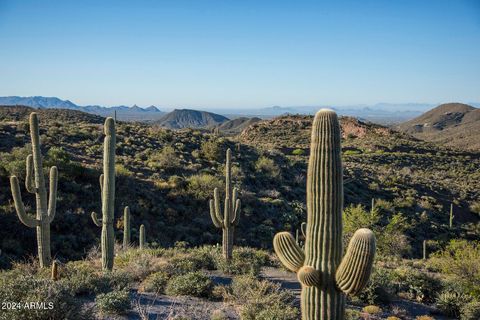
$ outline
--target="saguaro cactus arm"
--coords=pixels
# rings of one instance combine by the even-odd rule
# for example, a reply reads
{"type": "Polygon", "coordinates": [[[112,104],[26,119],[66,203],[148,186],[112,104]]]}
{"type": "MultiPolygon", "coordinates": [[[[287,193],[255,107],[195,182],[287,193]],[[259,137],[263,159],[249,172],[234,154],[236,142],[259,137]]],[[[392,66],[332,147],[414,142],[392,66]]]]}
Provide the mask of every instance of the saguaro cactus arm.
{"type": "Polygon", "coordinates": [[[10,177],[11,186],[11,190],[14,201],[16,212],[21,222],[28,227],[33,228],[39,225],[39,221],[35,218],[33,218],[26,214],[25,208],[22,200],[18,178],[15,176],[10,177]]]}
{"type": "Polygon", "coordinates": [[[210,214],[212,221],[215,226],[215,227],[219,228],[223,228],[223,221],[218,219],[216,214],[215,211],[215,207],[214,200],[210,200],[209,202],[210,210],[210,214]]]}
{"type": "Polygon", "coordinates": [[[346,253],[336,273],[336,281],[338,288],[346,294],[350,294],[354,295],[359,293],[366,285],[369,279],[371,272],[375,254],[376,244],[375,236],[371,230],[363,228],[356,231],[349,243],[346,253]]]}
{"type": "Polygon", "coordinates": [[[301,225],[301,230],[302,234],[306,239],[306,226],[307,226],[306,222],[302,222],[301,225]]]}
{"type": "Polygon", "coordinates": [[[215,188],[214,191],[214,206],[216,218],[221,221],[223,221],[224,217],[223,217],[221,208],[219,192],[218,188],[215,188]]]}
{"type": "Polygon", "coordinates": [[[102,227],[102,219],[99,219],[96,212],[92,212],[91,215],[91,217],[95,225],[99,227],[102,227]]]}
{"type": "Polygon", "coordinates": [[[37,192],[37,190],[34,183],[34,172],[33,157],[30,153],[27,157],[26,162],[26,174],[25,185],[26,189],[28,192],[33,194],[37,192]]]}
{"type": "Polygon", "coordinates": [[[58,177],[58,170],[56,166],[52,166],[50,170],[49,187],[49,192],[48,213],[48,223],[52,222],[55,216],[56,210],[57,193],[58,177]]]}
{"type": "Polygon", "coordinates": [[[305,260],[305,256],[303,251],[289,232],[280,232],[275,235],[273,243],[275,252],[285,267],[293,272],[297,272],[303,265],[305,260]]]}

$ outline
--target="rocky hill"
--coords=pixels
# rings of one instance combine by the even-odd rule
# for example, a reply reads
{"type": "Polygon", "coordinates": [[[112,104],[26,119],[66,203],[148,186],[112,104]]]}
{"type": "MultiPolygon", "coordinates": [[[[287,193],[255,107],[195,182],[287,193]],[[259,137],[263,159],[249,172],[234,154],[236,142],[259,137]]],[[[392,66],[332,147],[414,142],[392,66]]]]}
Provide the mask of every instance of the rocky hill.
{"type": "Polygon", "coordinates": [[[164,128],[172,129],[195,128],[205,128],[207,129],[215,127],[228,121],[229,119],[221,115],[213,113],[203,111],[184,109],[176,109],[172,112],[165,114],[160,120],[153,122],[164,128]]]}
{"type": "Polygon", "coordinates": [[[449,103],[440,105],[416,118],[398,125],[396,129],[410,134],[417,138],[460,149],[475,150],[480,150],[480,109],[465,104],[457,103],[449,103]]]}
{"type": "Polygon", "coordinates": [[[240,117],[225,122],[218,126],[218,129],[223,133],[232,135],[233,134],[238,134],[250,126],[260,121],[261,121],[261,119],[256,117],[251,118],[245,117],[240,117]]]}

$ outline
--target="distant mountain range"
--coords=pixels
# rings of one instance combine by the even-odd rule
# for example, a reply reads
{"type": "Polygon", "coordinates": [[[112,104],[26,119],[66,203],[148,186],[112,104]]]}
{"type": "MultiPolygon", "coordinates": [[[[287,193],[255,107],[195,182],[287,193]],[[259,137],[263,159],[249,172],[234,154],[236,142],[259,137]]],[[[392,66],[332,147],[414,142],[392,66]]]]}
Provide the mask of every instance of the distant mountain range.
{"type": "Polygon", "coordinates": [[[74,110],[81,111],[106,117],[107,116],[114,116],[116,111],[116,116],[118,120],[127,121],[153,121],[162,117],[165,113],[161,111],[155,106],[151,106],[146,108],[142,108],[136,105],[130,107],[126,106],[121,106],[105,107],[96,105],[80,106],[68,100],[62,100],[56,97],[50,97],[36,96],[30,97],[9,96],[5,97],[0,97],[0,106],[13,106],[18,105],[27,106],[35,108],[69,109],[74,110]]]}
{"type": "MultiPolygon", "coordinates": [[[[409,120],[419,116],[424,112],[436,106],[436,104],[420,103],[405,103],[401,104],[387,103],[378,103],[371,105],[327,106],[326,105],[310,106],[277,106],[261,108],[240,108],[235,110],[224,108],[197,108],[204,111],[220,115],[230,119],[236,119],[242,117],[272,118],[280,115],[295,114],[312,115],[322,107],[327,107],[335,109],[339,115],[351,116],[377,123],[388,125],[395,125],[409,120]]],[[[130,106],[117,106],[109,107],[94,105],[80,106],[68,100],[63,100],[56,97],[47,97],[39,96],[29,97],[9,96],[7,97],[0,97],[0,105],[11,105],[9,106],[22,105],[37,108],[60,108],[76,110],[103,116],[113,116],[115,112],[118,120],[129,121],[133,121],[156,122],[165,117],[165,112],[153,105],[149,107],[145,108],[136,105],[130,106]]],[[[480,107],[480,103],[469,103],[473,106],[480,107]]],[[[175,125],[171,122],[165,124],[168,126],[175,125]]],[[[167,110],[172,108],[161,108],[167,110]]]]}
{"type": "Polygon", "coordinates": [[[480,109],[474,107],[470,105],[459,103],[449,103],[440,105],[416,118],[401,124],[395,127],[396,129],[410,134],[417,138],[424,140],[440,143],[443,145],[470,150],[480,150],[480,109]]]}

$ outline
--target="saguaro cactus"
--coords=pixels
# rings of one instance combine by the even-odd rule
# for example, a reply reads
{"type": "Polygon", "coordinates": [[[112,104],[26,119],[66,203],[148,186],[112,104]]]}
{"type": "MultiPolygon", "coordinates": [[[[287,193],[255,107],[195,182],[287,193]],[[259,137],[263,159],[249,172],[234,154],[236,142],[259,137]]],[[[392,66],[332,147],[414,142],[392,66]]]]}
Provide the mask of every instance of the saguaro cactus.
{"type": "Polygon", "coordinates": [[[123,249],[126,250],[127,250],[130,245],[130,210],[128,206],[127,205],[124,209],[124,216],[123,225],[124,229],[123,236],[123,249]]]}
{"type": "Polygon", "coordinates": [[[222,228],[223,232],[223,255],[228,262],[232,256],[234,233],[235,226],[239,224],[241,202],[238,198],[238,188],[231,188],[231,150],[227,149],[226,156],[225,175],[226,185],[224,209],[223,215],[220,203],[220,198],[218,188],[214,188],[214,199],[209,201],[211,219],[212,219],[214,225],[218,228],[222,228]]]}
{"type": "Polygon", "coordinates": [[[38,253],[41,268],[46,267],[50,265],[51,261],[50,234],[50,224],[54,218],[56,209],[58,173],[57,167],[53,166],[50,170],[49,183],[49,198],[47,203],[47,192],[45,184],[41,152],[38,120],[37,113],[31,113],[30,118],[30,129],[32,149],[32,154],[28,155],[26,161],[26,178],[25,182],[26,190],[36,196],[36,217],[34,218],[26,214],[25,208],[22,200],[18,178],[13,175],[10,180],[11,184],[11,190],[14,201],[17,214],[21,222],[28,227],[32,228],[36,228],[38,253]]]}
{"type": "Polygon", "coordinates": [[[336,114],[332,110],[322,109],[315,116],[312,129],[310,155],[307,180],[307,218],[305,252],[300,248],[291,234],[287,232],[279,232],[274,239],[274,249],[282,263],[290,270],[297,273],[298,279],[302,285],[301,303],[302,319],[344,320],[345,294],[355,294],[361,291],[367,283],[372,267],[375,250],[375,237],[370,229],[360,229],[356,231],[351,240],[343,258],[342,241],[343,175],[341,163],[340,128],[336,114]]]}
{"type": "Polygon", "coordinates": [[[115,122],[113,118],[108,117],[105,122],[104,128],[105,134],[104,144],[103,167],[104,172],[100,177],[100,182],[102,206],[102,219],[98,218],[96,213],[92,211],[92,219],[97,226],[102,228],[101,244],[102,254],[102,266],[103,270],[112,270],[114,261],[114,230],[113,226],[114,212],[115,188],[115,148],[116,143],[115,122]]]}
{"type": "Polygon", "coordinates": [[[139,247],[142,251],[145,247],[146,243],[146,239],[145,228],[143,224],[140,226],[139,243],[139,247]]]}

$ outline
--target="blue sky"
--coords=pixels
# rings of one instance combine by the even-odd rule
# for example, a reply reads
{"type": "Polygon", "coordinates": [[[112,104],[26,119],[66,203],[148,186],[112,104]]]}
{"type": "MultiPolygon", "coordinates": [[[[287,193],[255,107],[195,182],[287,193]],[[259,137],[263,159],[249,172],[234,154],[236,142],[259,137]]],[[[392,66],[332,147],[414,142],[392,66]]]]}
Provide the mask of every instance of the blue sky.
{"type": "Polygon", "coordinates": [[[480,102],[480,1],[427,0],[415,1],[237,1],[183,0],[161,1],[20,1],[0,0],[0,95],[32,95],[55,96],[81,104],[162,106],[171,107],[247,108],[274,106],[373,104],[379,102],[405,103],[410,102],[436,103],[453,101],[480,102]]]}

